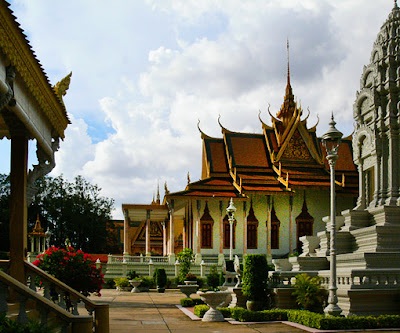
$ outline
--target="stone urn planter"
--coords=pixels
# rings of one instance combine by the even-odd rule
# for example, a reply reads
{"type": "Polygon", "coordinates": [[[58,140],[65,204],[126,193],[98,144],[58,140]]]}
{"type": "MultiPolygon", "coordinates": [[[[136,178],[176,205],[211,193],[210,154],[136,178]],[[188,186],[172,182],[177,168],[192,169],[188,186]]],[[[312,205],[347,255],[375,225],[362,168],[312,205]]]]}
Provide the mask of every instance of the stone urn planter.
{"type": "Polygon", "coordinates": [[[216,309],[226,302],[227,297],[231,295],[231,291],[212,291],[204,292],[198,291],[197,293],[201,298],[210,308],[205,314],[202,319],[202,321],[211,322],[219,322],[225,320],[221,312],[216,309]]]}
{"type": "Polygon", "coordinates": [[[190,295],[196,293],[199,287],[200,286],[196,284],[192,285],[188,285],[184,284],[186,285],[179,285],[177,286],[181,292],[185,294],[187,298],[190,298],[190,295]]]}
{"type": "Polygon", "coordinates": [[[138,293],[142,292],[138,288],[142,281],[140,280],[129,280],[130,283],[133,287],[134,288],[130,291],[133,293],[138,293]]]}
{"type": "Polygon", "coordinates": [[[197,281],[196,280],[194,281],[190,280],[188,281],[184,281],[185,285],[197,285],[197,281]]]}

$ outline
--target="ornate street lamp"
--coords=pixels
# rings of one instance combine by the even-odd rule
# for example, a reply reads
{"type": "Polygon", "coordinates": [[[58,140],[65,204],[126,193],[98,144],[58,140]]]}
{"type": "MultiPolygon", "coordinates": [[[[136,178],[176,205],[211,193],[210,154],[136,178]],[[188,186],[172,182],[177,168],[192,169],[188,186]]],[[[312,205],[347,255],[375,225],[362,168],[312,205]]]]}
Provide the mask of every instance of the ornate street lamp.
{"type": "Polygon", "coordinates": [[[230,201],[230,203],[226,210],[228,215],[228,219],[230,226],[230,255],[229,259],[232,260],[233,260],[233,228],[234,218],[234,214],[236,211],[237,210],[233,203],[233,198],[231,198],[230,201]]]}
{"type": "Polygon", "coordinates": [[[326,133],[322,135],[322,145],[326,148],[327,154],[326,158],[327,158],[330,168],[330,183],[331,191],[330,195],[331,199],[331,211],[330,220],[331,224],[330,237],[330,276],[329,289],[328,306],[324,309],[325,315],[335,316],[339,316],[342,310],[337,304],[338,302],[337,293],[336,260],[336,217],[335,182],[335,165],[338,158],[338,150],[343,134],[335,128],[335,121],[332,112],[331,122],[329,123],[330,127],[326,133]]]}

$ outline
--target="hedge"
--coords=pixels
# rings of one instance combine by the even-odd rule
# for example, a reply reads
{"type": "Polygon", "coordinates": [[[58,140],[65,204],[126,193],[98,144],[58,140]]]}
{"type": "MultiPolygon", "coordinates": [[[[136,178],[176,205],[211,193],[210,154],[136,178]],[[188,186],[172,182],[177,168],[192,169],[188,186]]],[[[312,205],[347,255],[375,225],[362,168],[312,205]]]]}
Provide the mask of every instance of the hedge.
{"type": "Polygon", "coordinates": [[[325,315],[311,312],[304,310],[291,310],[277,309],[252,312],[242,308],[231,308],[230,310],[232,319],[242,322],[278,321],[289,321],[301,324],[313,328],[325,330],[367,329],[392,328],[400,328],[400,315],[382,315],[377,317],[369,316],[334,317],[326,317],[325,315]]]}
{"type": "Polygon", "coordinates": [[[204,302],[199,298],[191,299],[193,298],[182,298],[180,301],[182,307],[194,307],[195,305],[204,304],[204,302]]]}

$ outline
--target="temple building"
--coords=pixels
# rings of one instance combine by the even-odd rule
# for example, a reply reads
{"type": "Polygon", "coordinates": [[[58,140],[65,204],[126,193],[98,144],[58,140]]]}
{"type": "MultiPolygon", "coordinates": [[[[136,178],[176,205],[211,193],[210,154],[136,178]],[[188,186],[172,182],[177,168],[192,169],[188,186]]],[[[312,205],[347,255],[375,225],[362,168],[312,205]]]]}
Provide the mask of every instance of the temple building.
{"type": "MultiPolygon", "coordinates": [[[[282,256],[301,250],[300,237],[306,235],[314,235],[326,227],[321,217],[329,215],[329,199],[330,179],[329,170],[321,140],[316,134],[316,125],[308,129],[307,122],[308,115],[304,117],[302,107],[295,101],[290,80],[289,62],[288,60],[287,82],[283,105],[274,117],[270,112],[272,126],[267,125],[259,116],[262,133],[256,134],[235,132],[225,128],[218,119],[222,134],[221,138],[209,137],[198,126],[203,143],[201,180],[193,182],[188,178],[188,184],[183,191],[172,193],[166,192],[162,205],[158,202],[151,205],[123,205],[125,220],[124,245],[124,253],[135,254],[140,246],[143,250],[147,238],[146,254],[153,248],[161,249],[160,243],[162,242],[162,255],[170,255],[176,253],[180,247],[192,248],[198,259],[209,256],[217,256],[221,259],[230,252],[230,227],[226,210],[231,197],[237,209],[233,229],[233,253],[240,256],[247,253],[265,253],[269,258],[282,256]]],[[[358,171],[353,161],[352,136],[342,139],[336,168],[337,200],[337,212],[354,207],[358,194],[358,171]]]]}

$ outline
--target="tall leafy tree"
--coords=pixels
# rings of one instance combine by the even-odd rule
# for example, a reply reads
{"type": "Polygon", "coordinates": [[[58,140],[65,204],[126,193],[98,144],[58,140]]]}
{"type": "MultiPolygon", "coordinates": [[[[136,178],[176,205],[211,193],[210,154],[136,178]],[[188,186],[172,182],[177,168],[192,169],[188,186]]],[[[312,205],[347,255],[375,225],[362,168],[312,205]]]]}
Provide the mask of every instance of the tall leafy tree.
{"type": "MultiPolygon", "coordinates": [[[[45,229],[49,228],[52,234],[51,239],[51,244],[57,246],[63,246],[68,238],[72,246],[89,253],[99,253],[107,251],[107,231],[106,226],[111,217],[114,200],[101,196],[101,189],[96,185],[91,184],[81,176],[77,176],[73,182],[69,182],[61,176],[55,177],[45,177],[37,181],[38,191],[34,197],[32,202],[28,209],[28,228],[31,229],[34,225],[38,214],[39,214],[42,227],[45,229]]],[[[9,190],[7,196],[7,176],[1,174],[0,181],[0,222],[2,222],[3,200],[8,202],[4,206],[4,210],[8,210],[9,190]],[[3,187],[2,182],[6,183],[3,187]]],[[[8,229],[9,217],[5,223],[8,229]]]]}

